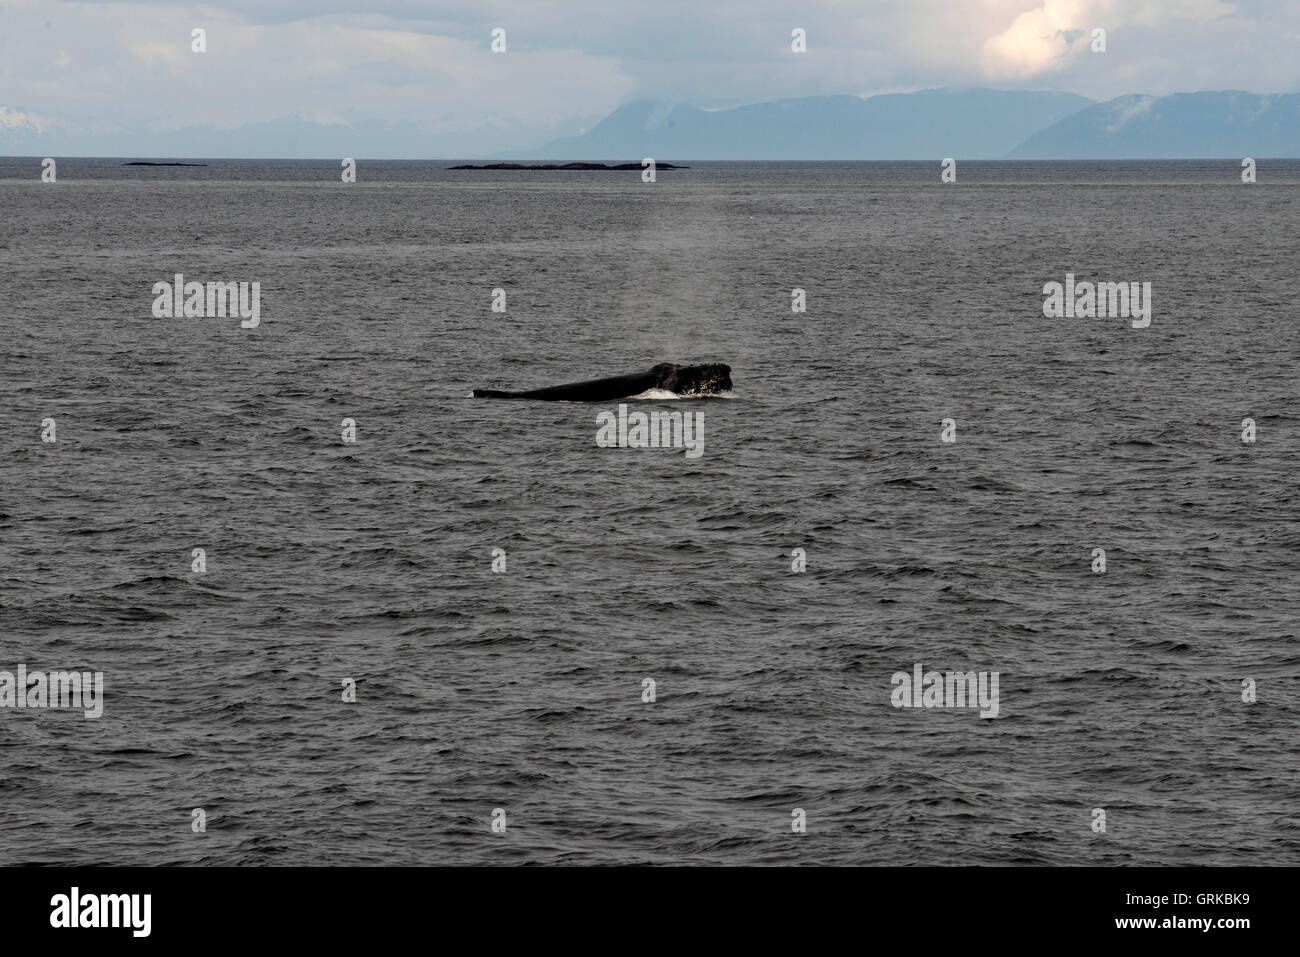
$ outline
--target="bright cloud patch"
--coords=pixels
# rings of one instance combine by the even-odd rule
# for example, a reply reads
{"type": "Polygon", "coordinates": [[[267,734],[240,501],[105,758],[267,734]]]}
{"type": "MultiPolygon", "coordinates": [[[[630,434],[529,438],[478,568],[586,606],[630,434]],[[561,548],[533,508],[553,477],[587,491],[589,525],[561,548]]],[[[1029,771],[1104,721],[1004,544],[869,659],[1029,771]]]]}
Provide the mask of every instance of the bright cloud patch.
{"type": "MultiPolygon", "coordinates": [[[[1206,23],[1234,12],[1235,7],[1220,0],[1144,0],[1140,3],[1121,3],[1116,0],[1041,0],[1035,6],[1016,15],[1005,29],[988,38],[983,44],[981,62],[986,75],[992,79],[1022,80],[1059,71],[1080,57],[1093,53],[1093,30],[1100,29],[1110,34],[1128,27],[1162,30],[1172,36],[1174,25],[1181,22],[1206,23]]],[[[1212,29],[1201,34],[1207,38],[1213,35],[1212,29]]]]}
{"type": "Polygon", "coordinates": [[[44,132],[47,122],[41,117],[34,114],[17,111],[0,105],[0,129],[11,130],[33,131],[39,133],[44,132]]]}

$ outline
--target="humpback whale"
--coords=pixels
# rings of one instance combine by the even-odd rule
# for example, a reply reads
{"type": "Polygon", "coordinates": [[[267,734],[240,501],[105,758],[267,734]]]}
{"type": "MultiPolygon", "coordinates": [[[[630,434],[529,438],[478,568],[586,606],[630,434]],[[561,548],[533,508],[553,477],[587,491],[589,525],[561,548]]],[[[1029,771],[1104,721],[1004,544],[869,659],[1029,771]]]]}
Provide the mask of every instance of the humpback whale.
{"type": "Polygon", "coordinates": [[[645,372],[609,377],[553,386],[527,391],[508,391],[485,389],[474,389],[472,395],[477,398],[524,399],[551,401],[606,401],[634,396],[651,389],[657,389],[685,396],[714,394],[731,390],[730,366],[725,364],[709,364],[684,366],[666,362],[657,364],[645,372]]]}

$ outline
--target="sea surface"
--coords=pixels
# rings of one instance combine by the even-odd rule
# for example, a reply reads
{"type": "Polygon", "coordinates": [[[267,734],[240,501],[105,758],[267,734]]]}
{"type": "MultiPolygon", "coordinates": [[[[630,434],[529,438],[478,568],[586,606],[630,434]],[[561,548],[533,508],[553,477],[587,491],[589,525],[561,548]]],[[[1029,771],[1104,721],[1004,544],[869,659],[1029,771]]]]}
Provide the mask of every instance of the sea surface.
{"type": "Polygon", "coordinates": [[[0,708],[0,864],[473,864],[1300,864],[1300,373],[1300,161],[1259,161],[1257,183],[1241,183],[1239,161],[958,164],[955,184],[927,163],[686,163],[646,184],[638,172],[448,172],[446,162],[359,162],[357,183],[342,184],[338,161],[208,160],[206,168],[125,167],[122,160],[58,159],[57,183],[40,183],[40,158],[0,158],[0,671],[102,671],[104,711],[0,708]],[[703,412],[704,451],[597,447],[597,405],[472,400],[473,387],[519,389],[642,370],[660,361],[730,363],[735,391],[727,398],[635,403],[635,409],[703,412]],[[154,283],[188,280],[260,282],[260,326],[245,330],[237,318],[153,318],[154,283]],[[1076,279],[1151,283],[1152,320],[1045,318],[1044,286],[1076,279]],[[998,717],[967,708],[893,707],[893,676],[916,668],[999,674],[998,717]]]}

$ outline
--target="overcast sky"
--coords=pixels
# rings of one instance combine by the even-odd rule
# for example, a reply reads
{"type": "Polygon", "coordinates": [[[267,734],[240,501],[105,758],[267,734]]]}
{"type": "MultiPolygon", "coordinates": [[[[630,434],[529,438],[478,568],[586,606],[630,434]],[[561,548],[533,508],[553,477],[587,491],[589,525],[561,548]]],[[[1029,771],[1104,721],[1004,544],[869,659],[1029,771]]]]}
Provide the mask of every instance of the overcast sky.
{"type": "Polygon", "coordinates": [[[772,0],[481,0],[458,2],[403,0],[239,0],[209,3],[0,0],[0,128],[35,124],[104,130],[169,129],[200,125],[235,126],[297,116],[310,122],[354,125],[367,120],[413,127],[435,134],[460,156],[533,146],[557,136],[576,134],[628,100],[654,98],[713,108],[802,95],[895,92],[943,85],[1072,91],[1100,100],[1123,94],[1235,89],[1263,93],[1300,91],[1300,0],[803,0],[797,3],[772,0]],[[808,53],[792,54],[790,33],[795,26],[806,30],[808,53]],[[191,30],[206,29],[207,53],[191,52],[191,30]],[[1089,49],[1096,26],[1108,31],[1105,55],[1089,49]],[[491,30],[506,30],[506,53],[491,53],[491,30]]]}

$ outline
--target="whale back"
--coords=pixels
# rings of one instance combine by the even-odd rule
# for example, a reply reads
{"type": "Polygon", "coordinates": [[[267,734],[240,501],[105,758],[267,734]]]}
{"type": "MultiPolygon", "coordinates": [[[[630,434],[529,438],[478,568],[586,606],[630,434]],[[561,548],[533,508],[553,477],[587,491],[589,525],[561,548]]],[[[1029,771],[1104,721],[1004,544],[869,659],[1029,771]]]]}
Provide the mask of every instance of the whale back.
{"type": "Polygon", "coordinates": [[[477,398],[526,399],[549,401],[607,401],[634,396],[654,388],[682,395],[705,395],[731,390],[730,366],[723,364],[711,364],[684,366],[671,363],[659,363],[646,372],[583,381],[525,391],[511,391],[487,389],[474,389],[472,395],[477,398]]]}
{"type": "Polygon", "coordinates": [[[502,398],[550,401],[608,401],[638,394],[655,386],[658,380],[654,373],[646,373],[608,377],[524,391],[509,391],[477,389],[472,392],[475,398],[502,398]]]}

